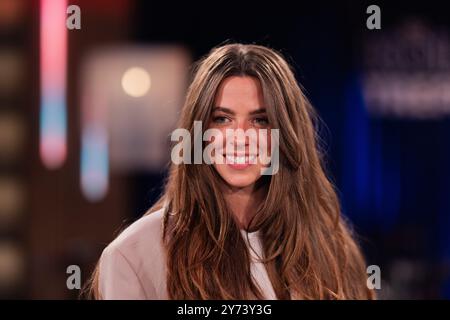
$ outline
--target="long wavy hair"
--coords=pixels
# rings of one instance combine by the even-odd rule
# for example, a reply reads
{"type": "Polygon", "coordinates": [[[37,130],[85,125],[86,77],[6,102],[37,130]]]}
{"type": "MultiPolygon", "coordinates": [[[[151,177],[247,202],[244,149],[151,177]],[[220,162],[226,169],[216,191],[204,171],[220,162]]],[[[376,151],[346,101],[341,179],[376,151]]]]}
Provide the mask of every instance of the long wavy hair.
{"type": "MultiPolygon", "coordinates": [[[[279,129],[279,171],[271,176],[262,176],[258,182],[266,186],[267,193],[249,226],[248,230],[259,230],[264,254],[263,261],[278,299],[375,299],[373,290],[368,289],[365,261],[348,225],[342,216],[336,191],[325,173],[317,131],[317,118],[313,108],[297,83],[292,69],[280,53],[267,47],[251,44],[227,44],[216,48],[194,65],[192,78],[181,115],[178,127],[188,129],[193,136],[194,121],[209,122],[216,93],[221,82],[229,76],[248,76],[257,78],[261,85],[270,128],[279,129]]],[[[147,214],[164,207],[164,241],[167,259],[167,291],[170,299],[262,299],[263,295],[259,287],[252,281],[249,250],[219,187],[224,183],[213,166],[205,164],[171,164],[163,195],[147,214]]],[[[95,273],[91,291],[98,297],[98,290],[95,273]]]]}

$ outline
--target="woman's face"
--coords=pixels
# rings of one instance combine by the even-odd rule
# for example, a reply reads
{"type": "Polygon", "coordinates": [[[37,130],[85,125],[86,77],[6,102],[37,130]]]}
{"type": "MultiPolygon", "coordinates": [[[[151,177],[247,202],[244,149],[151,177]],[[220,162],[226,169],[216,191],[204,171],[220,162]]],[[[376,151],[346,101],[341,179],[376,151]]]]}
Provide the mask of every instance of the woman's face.
{"type": "Polygon", "coordinates": [[[214,141],[217,153],[214,157],[222,157],[222,164],[214,163],[214,167],[222,178],[227,182],[229,186],[236,188],[241,188],[252,187],[256,181],[260,178],[262,169],[265,167],[261,163],[259,156],[260,148],[266,148],[268,154],[270,154],[270,138],[258,138],[261,129],[267,129],[267,137],[270,137],[269,126],[261,86],[258,79],[248,76],[231,76],[224,79],[218,89],[210,120],[209,119],[208,129],[216,129],[220,130],[222,134],[220,138],[214,141]],[[256,139],[251,135],[243,137],[233,136],[229,135],[230,130],[227,129],[235,130],[240,129],[244,132],[248,132],[253,131],[256,135],[256,139]],[[249,147],[252,143],[253,147],[249,147]]]}

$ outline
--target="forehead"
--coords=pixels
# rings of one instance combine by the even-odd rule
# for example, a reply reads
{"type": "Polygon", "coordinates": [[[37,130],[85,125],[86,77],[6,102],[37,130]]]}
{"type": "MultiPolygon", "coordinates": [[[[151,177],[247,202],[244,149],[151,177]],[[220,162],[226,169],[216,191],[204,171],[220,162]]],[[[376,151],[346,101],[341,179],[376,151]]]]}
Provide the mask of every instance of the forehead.
{"type": "Polygon", "coordinates": [[[263,107],[264,103],[262,90],[260,82],[257,78],[248,76],[232,76],[224,79],[221,83],[216,94],[215,101],[215,105],[232,109],[257,109],[263,107]]]}

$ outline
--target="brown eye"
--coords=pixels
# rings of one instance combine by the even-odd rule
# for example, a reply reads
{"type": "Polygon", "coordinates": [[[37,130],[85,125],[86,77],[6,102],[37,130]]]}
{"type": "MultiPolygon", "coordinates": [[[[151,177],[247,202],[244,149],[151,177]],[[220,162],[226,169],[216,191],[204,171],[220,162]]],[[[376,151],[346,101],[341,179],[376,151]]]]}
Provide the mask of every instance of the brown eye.
{"type": "Polygon", "coordinates": [[[213,117],[213,122],[219,124],[221,124],[226,123],[230,121],[229,119],[223,116],[215,116],[217,117],[213,117]]]}
{"type": "Polygon", "coordinates": [[[261,126],[267,126],[268,124],[268,119],[265,117],[258,117],[253,120],[256,125],[261,126]]]}

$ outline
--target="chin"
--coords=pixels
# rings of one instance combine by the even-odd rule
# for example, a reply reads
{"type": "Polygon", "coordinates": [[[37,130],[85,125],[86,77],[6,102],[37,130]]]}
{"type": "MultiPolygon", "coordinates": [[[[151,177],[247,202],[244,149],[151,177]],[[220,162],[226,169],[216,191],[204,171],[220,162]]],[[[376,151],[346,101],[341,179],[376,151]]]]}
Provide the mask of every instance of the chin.
{"type": "Polygon", "coordinates": [[[236,188],[245,188],[254,185],[256,181],[260,178],[259,169],[255,171],[256,170],[250,170],[247,172],[236,172],[235,170],[231,170],[227,168],[216,168],[219,174],[226,183],[230,186],[236,188]]]}
{"type": "Polygon", "coordinates": [[[234,188],[244,188],[252,186],[256,182],[255,180],[235,179],[225,179],[225,180],[228,184],[229,185],[234,188]]]}

